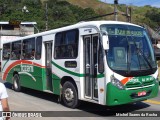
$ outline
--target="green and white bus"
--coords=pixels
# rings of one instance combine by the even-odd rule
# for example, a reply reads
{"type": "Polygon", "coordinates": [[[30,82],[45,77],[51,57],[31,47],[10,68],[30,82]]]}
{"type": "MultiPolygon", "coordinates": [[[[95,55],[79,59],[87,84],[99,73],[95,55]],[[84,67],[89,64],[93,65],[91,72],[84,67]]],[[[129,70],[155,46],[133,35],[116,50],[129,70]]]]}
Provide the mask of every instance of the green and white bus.
{"type": "Polygon", "coordinates": [[[16,91],[20,91],[22,86],[24,87],[59,95],[65,106],[72,108],[75,108],[81,100],[92,102],[103,105],[111,106],[125,104],[144,100],[158,96],[159,87],[158,80],[158,71],[154,53],[150,39],[143,27],[133,24],[124,22],[112,21],[91,21],[89,22],[81,22],[73,25],[52,30],[24,37],[18,38],[14,40],[3,41],[2,75],[2,79],[13,84],[13,89],[16,91]]]}

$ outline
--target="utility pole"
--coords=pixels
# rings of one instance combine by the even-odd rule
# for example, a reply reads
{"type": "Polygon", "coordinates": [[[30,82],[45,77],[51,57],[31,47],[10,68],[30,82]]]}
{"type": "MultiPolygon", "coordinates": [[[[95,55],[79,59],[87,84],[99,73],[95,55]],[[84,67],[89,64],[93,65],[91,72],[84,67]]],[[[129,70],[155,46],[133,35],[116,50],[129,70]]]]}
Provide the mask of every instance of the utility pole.
{"type": "Polygon", "coordinates": [[[132,12],[132,7],[130,5],[129,10],[129,14],[130,14],[129,18],[129,22],[131,22],[132,12]]]}
{"type": "Polygon", "coordinates": [[[126,8],[126,18],[127,20],[125,21],[130,22],[130,18],[129,9],[127,5],[126,8]]]}
{"type": "Polygon", "coordinates": [[[118,0],[114,0],[114,18],[116,22],[117,20],[117,12],[118,14],[117,9],[118,0]]]}
{"type": "Polygon", "coordinates": [[[45,12],[46,15],[46,32],[48,29],[48,5],[46,1],[46,11],[45,9],[46,13],[45,12]]]}
{"type": "Polygon", "coordinates": [[[126,16],[127,22],[131,22],[131,15],[132,11],[131,7],[126,6],[126,16]]]}

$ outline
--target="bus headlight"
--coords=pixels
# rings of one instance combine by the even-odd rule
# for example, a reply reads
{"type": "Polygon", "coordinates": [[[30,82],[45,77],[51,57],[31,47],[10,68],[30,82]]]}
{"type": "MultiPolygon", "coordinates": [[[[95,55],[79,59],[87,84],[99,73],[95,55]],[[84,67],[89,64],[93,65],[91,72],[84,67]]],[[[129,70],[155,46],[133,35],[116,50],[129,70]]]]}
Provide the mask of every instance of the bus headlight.
{"type": "Polygon", "coordinates": [[[122,83],[112,75],[111,77],[111,81],[112,85],[113,85],[122,90],[124,89],[124,87],[122,83]]]}

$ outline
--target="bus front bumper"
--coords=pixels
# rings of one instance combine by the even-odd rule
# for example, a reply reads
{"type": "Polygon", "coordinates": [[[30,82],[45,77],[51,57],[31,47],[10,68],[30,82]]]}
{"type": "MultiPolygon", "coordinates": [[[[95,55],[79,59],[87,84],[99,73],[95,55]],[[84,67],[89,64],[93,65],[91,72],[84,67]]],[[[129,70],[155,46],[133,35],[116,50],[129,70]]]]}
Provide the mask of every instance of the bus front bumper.
{"type": "Polygon", "coordinates": [[[158,94],[159,89],[159,85],[157,82],[154,86],[143,88],[138,89],[126,90],[127,89],[121,90],[119,89],[110,83],[109,82],[107,86],[106,99],[106,105],[111,106],[120,105],[124,104],[131,103],[138,101],[142,101],[150,98],[156,97],[158,94]],[[146,94],[147,95],[142,95],[140,96],[137,94],[141,92],[145,92],[146,94]]]}

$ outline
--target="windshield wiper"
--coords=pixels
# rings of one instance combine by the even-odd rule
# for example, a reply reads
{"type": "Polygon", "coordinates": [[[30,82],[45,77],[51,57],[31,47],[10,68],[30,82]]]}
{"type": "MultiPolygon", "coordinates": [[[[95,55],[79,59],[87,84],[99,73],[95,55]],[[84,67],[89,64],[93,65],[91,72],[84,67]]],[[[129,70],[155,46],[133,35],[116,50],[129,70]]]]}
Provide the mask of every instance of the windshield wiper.
{"type": "MultiPolygon", "coordinates": [[[[138,48],[136,43],[135,40],[131,34],[131,38],[136,48],[137,54],[142,56],[152,71],[152,69],[153,69],[150,63],[146,57],[143,53],[140,48],[138,48]]],[[[141,70],[140,59],[137,55],[139,64],[140,67],[140,71],[141,70]]],[[[127,26],[128,30],[130,29],[128,28],[127,26]]],[[[129,61],[129,60],[128,59],[128,61],[129,61]]],[[[130,68],[130,65],[129,66],[130,68]]]]}
{"type": "Polygon", "coordinates": [[[128,75],[130,72],[131,60],[131,47],[129,43],[128,38],[127,39],[128,44],[127,57],[127,67],[128,65],[127,69],[128,75]]]}
{"type": "Polygon", "coordinates": [[[138,54],[142,56],[152,71],[152,69],[153,69],[150,63],[146,57],[140,49],[140,48],[137,47],[137,45],[136,45],[136,49],[138,54]]]}
{"type": "MultiPolygon", "coordinates": [[[[144,54],[141,50],[142,49],[138,48],[134,38],[132,36],[132,39],[136,48],[137,54],[142,56],[143,58],[146,62],[148,66],[149,66],[151,70],[153,69],[150,63],[144,54]]],[[[139,60],[140,69],[141,71],[141,67],[140,62],[139,60]]]]}

